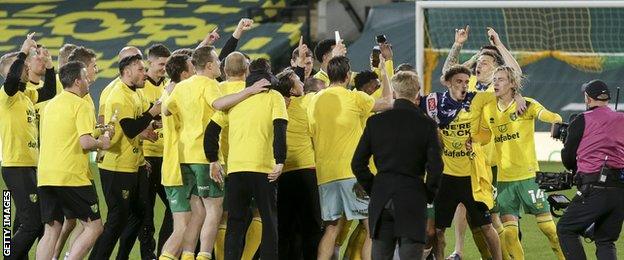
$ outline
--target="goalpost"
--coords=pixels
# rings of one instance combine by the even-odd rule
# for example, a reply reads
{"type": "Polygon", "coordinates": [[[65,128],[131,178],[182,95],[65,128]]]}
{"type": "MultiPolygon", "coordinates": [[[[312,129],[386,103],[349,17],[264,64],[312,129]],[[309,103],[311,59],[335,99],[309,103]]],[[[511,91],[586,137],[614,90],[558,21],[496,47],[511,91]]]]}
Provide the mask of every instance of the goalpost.
{"type": "MultiPolygon", "coordinates": [[[[416,15],[416,69],[422,83],[425,76],[425,39],[426,35],[425,12],[429,10],[452,9],[515,9],[521,10],[534,9],[555,9],[560,8],[585,10],[595,8],[624,8],[624,1],[605,0],[577,1],[545,1],[541,0],[537,1],[455,1],[417,0],[415,5],[416,15]]],[[[617,51],[610,51],[607,53],[601,53],[593,50],[592,41],[580,44],[588,46],[576,46],[567,50],[562,50],[562,52],[571,54],[575,56],[607,55],[610,57],[624,57],[624,49],[617,51]]],[[[437,48],[438,51],[448,50],[453,43],[451,39],[444,48],[437,48]]],[[[565,41],[573,41],[578,39],[560,39],[558,38],[554,41],[561,41],[561,44],[566,44],[565,41]]],[[[514,54],[528,50],[518,50],[508,46],[508,47],[514,54]]],[[[580,20],[578,25],[591,28],[591,24],[584,26],[580,20]]],[[[570,33],[566,36],[564,31],[564,36],[569,37],[579,37],[570,33]]],[[[526,23],[530,24],[534,20],[527,19],[526,23]]],[[[580,16],[577,14],[567,14],[565,15],[580,16]]],[[[476,52],[476,50],[464,50],[470,52],[476,52]]],[[[541,35],[545,37],[553,37],[550,35],[541,35]]],[[[527,11],[526,15],[534,15],[527,11]]],[[[526,33],[521,30],[517,34],[526,33]]],[[[449,19],[453,19],[457,17],[449,17],[449,19]]],[[[554,39],[543,38],[552,41],[554,39]]],[[[439,32],[429,32],[430,34],[439,32]]],[[[541,17],[532,17],[538,19],[541,17]]],[[[574,22],[574,16],[571,21],[574,22]]],[[[584,17],[577,17],[581,19],[584,17]]],[[[617,34],[617,27],[615,31],[617,34]]],[[[538,41],[541,39],[534,39],[538,41]]]]}

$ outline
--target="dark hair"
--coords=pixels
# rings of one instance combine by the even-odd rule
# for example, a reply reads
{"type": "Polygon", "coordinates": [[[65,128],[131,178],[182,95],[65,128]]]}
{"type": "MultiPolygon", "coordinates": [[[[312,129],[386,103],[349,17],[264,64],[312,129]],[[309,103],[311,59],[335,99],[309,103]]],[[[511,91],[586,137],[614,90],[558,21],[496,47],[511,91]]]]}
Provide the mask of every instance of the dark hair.
{"type": "Polygon", "coordinates": [[[69,62],[75,61],[79,61],[84,62],[85,66],[90,63],[92,59],[96,57],[96,53],[92,50],[81,46],[73,50],[69,56],[67,60],[69,62]]]}
{"type": "Polygon", "coordinates": [[[269,60],[264,58],[260,58],[253,60],[249,65],[249,69],[250,73],[253,72],[262,71],[267,72],[271,72],[271,64],[269,60]]]}
{"type": "Polygon", "coordinates": [[[194,51],[193,49],[189,48],[180,48],[171,53],[171,55],[175,55],[179,54],[186,55],[190,57],[191,57],[194,51]]]}
{"type": "Polygon", "coordinates": [[[119,61],[119,69],[120,75],[123,75],[123,72],[125,68],[135,63],[136,62],[141,62],[142,60],[142,56],[138,54],[137,55],[129,56],[124,58],[119,61]]]}
{"type": "Polygon", "coordinates": [[[149,57],[153,57],[158,58],[162,57],[166,58],[172,55],[171,54],[171,53],[167,47],[162,44],[156,44],[151,46],[147,49],[148,58],[149,57]]]}
{"type": "MultiPolygon", "coordinates": [[[[298,47],[294,49],[291,56],[291,60],[295,60],[299,55],[299,51],[298,47]]],[[[312,55],[312,51],[311,53],[310,49],[307,49],[305,56],[307,57],[311,57],[312,55]]]]}
{"type": "Polygon", "coordinates": [[[448,69],[444,74],[444,76],[443,76],[445,81],[449,81],[453,78],[452,77],[458,74],[465,74],[469,76],[471,75],[471,73],[469,69],[464,66],[460,65],[455,65],[448,69]]]}
{"type": "Polygon", "coordinates": [[[282,94],[282,96],[286,97],[290,97],[291,96],[290,91],[294,85],[295,84],[294,80],[292,80],[291,76],[295,74],[293,70],[289,68],[286,68],[276,76],[278,80],[278,84],[276,85],[274,89],[282,94]]]}
{"type": "Polygon", "coordinates": [[[264,58],[259,58],[252,61],[249,66],[249,74],[246,78],[246,87],[250,87],[252,85],[257,81],[263,79],[267,79],[271,83],[272,89],[276,88],[278,84],[277,78],[272,74],[270,61],[264,58]]]}
{"type": "Polygon", "coordinates": [[[373,80],[379,79],[376,73],[372,71],[368,70],[364,70],[356,75],[354,79],[355,88],[358,90],[362,90],[362,87],[366,84],[373,80]]]}
{"type": "Polygon", "coordinates": [[[327,70],[327,74],[330,82],[340,82],[344,81],[346,77],[347,77],[351,70],[348,57],[343,56],[338,56],[340,57],[335,57],[330,60],[328,64],[327,70]]]}
{"type": "Polygon", "coordinates": [[[166,71],[170,78],[172,82],[177,83],[181,81],[181,73],[188,70],[187,63],[187,61],[191,58],[187,55],[179,54],[175,54],[171,56],[170,56],[166,63],[165,68],[166,71]]]}
{"type": "Polygon", "coordinates": [[[191,57],[192,58],[192,62],[196,69],[197,70],[204,70],[205,66],[210,62],[213,62],[212,52],[216,49],[212,46],[202,46],[202,47],[195,49],[191,57]]]}
{"type": "Polygon", "coordinates": [[[324,84],[324,82],[318,79],[311,77],[310,77],[306,79],[304,83],[304,93],[316,92],[320,90],[317,86],[320,83],[324,84]]]}
{"type": "Polygon", "coordinates": [[[415,72],[415,68],[412,65],[408,63],[403,63],[398,66],[397,66],[395,70],[395,74],[399,72],[400,71],[410,71],[415,72]]]}
{"type": "Polygon", "coordinates": [[[85,69],[86,67],[84,63],[80,61],[71,61],[63,65],[59,70],[59,77],[64,89],[72,86],[76,79],[81,79],[82,75],[81,76],[82,69],[85,69]]]}
{"type": "Polygon", "coordinates": [[[319,42],[314,49],[314,56],[319,62],[323,62],[323,56],[328,53],[331,52],[332,48],[336,43],[334,39],[326,39],[319,42]]]}
{"type": "Polygon", "coordinates": [[[502,56],[493,51],[485,51],[480,55],[482,56],[484,55],[489,56],[493,58],[495,63],[499,66],[501,66],[505,65],[502,56]]]}
{"type": "Polygon", "coordinates": [[[496,46],[492,45],[485,45],[481,46],[480,50],[483,51],[483,50],[488,51],[493,51],[497,53],[498,55],[502,55],[496,46]]]}

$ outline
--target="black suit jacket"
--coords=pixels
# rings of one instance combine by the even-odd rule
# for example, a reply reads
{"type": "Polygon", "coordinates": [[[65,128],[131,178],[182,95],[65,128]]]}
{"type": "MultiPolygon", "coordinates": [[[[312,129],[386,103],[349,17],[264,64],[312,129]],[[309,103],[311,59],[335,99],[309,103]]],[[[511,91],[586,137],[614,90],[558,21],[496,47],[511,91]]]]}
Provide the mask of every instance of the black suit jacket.
{"type": "Polygon", "coordinates": [[[371,200],[369,206],[369,222],[372,238],[376,237],[378,232],[380,215],[389,199],[393,200],[395,215],[395,236],[408,237],[420,242],[425,243],[426,213],[426,202],[432,202],[438,187],[443,168],[440,145],[436,123],[425,115],[420,109],[410,101],[403,99],[396,99],[393,109],[373,116],[369,118],[352,160],[352,169],[358,181],[370,196],[371,200]],[[378,171],[377,175],[373,175],[368,167],[370,156],[374,156],[374,161],[378,171]],[[425,182],[425,169],[427,173],[425,182]]]}

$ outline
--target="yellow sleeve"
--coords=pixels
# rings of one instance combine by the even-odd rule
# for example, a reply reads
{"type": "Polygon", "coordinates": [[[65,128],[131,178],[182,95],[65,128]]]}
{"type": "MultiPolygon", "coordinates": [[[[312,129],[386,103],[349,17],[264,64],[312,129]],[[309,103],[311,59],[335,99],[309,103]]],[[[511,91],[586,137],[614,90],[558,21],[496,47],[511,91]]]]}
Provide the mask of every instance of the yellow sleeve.
{"type": "Polygon", "coordinates": [[[477,91],[476,87],[477,81],[477,77],[475,75],[471,75],[469,79],[468,87],[468,91],[477,91]]]}
{"type": "Polygon", "coordinates": [[[320,70],[312,77],[319,80],[320,80],[324,82],[326,87],[329,86],[329,79],[327,75],[321,70],[320,70]]]}
{"type": "Polygon", "coordinates": [[[124,100],[118,95],[114,93],[110,95],[106,102],[105,107],[105,112],[104,114],[105,118],[105,122],[110,122],[111,118],[114,113],[117,113],[117,122],[118,122],[125,118],[134,118],[135,114],[129,103],[124,102],[124,100]]]}
{"type": "Polygon", "coordinates": [[[175,114],[179,112],[179,110],[177,104],[177,97],[179,96],[179,92],[180,92],[179,88],[174,88],[170,95],[166,98],[165,99],[163,103],[163,106],[167,108],[167,109],[171,114],[175,114]]]}
{"type": "Polygon", "coordinates": [[[108,85],[110,86],[105,87],[101,93],[99,99],[98,116],[103,116],[105,111],[106,106],[106,102],[108,98],[109,94],[111,88],[113,88],[113,85],[108,85]]]}
{"type": "Polygon", "coordinates": [[[217,124],[222,128],[226,127],[228,124],[228,116],[225,112],[221,111],[216,111],[211,118],[211,121],[215,122],[217,124]]]}
{"type": "Polygon", "coordinates": [[[471,109],[475,109],[480,110],[484,107],[491,102],[496,102],[496,96],[494,92],[477,92],[475,95],[471,104],[471,109]]]}
{"type": "Polygon", "coordinates": [[[531,99],[527,100],[528,104],[530,102],[529,108],[529,112],[542,122],[551,123],[557,123],[562,122],[562,117],[558,114],[550,111],[545,108],[545,107],[535,100],[531,99]]]}
{"type": "Polygon", "coordinates": [[[94,133],[95,119],[91,113],[91,109],[88,107],[88,103],[86,101],[79,105],[77,110],[76,123],[76,127],[79,138],[80,136],[94,133]]]}
{"type": "Polygon", "coordinates": [[[360,115],[363,116],[367,116],[371,113],[373,108],[375,104],[375,99],[369,95],[364,92],[360,91],[352,91],[353,94],[356,99],[356,103],[358,107],[360,110],[360,115]]]}
{"type": "Polygon", "coordinates": [[[275,91],[271,91],[272,95],[272,101],[273,105],[272,112],[272,120],[279,119],[289,120],[288,119],[288,117],[287,110],[284,98],[279,93],[275,91]]]}
{"type": "MultiPolygon", "coordinates": [[[[492,133],[491,133],[489,124],[487,123],[485,119],[487,117],[483,116],[480,121],[479,126],[478,132],[473,136],[472,137],[474,142],[477,142],[483,145],[484,145],[490,142],[492,133]]],[[[484,115],[487,113],[483,113],[484,115]]]]}
{"type": "Polygon", "coordinates": [[[215,83],[204,88],[204,94],[203,92],[204,98],[205,100],[210,107],[211,108],[213,108],[213,104],[215,100],[216,100],[222,96],[221,92],[217,84],[215,83]]]}

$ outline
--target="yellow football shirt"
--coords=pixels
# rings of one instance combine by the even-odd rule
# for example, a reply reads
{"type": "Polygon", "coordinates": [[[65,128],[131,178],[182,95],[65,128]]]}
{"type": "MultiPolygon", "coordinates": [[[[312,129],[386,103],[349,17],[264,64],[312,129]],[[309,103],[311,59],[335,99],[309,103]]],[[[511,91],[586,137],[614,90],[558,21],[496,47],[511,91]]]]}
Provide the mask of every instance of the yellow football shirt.
{"type": "MultiPolygon", "coordinates": [[[[474,92],[479,91],[476,87],[477,83],[477,79],[476,75],[471,75],[469,79],[468,87],[468,91],[472,91],[474,92]]],[[[494,89],[493,84],[490,83],[485,91],[486,92],[494,92],[494,89]]]]}
{"type": "Polygon", "coordinates": [[[374,98],[361,91],[351,91],[342,86],[332,86],[319,92],[313,96],[307,110],[309,126],[314,146],[318,185],[337,180],[354,178],[351,168],[351,162],[353,155],[363,131],[362,118],[366,117],[372,111],[375,102],[374,98]]]}
{"type": "MultiPolygon", "coordinates": [[[[47,101],[39,102],[33,102],[35,110],[36,117],[36,121],[35,122],[38,130],[40,119],[41,121],[41,115],[40,111],[46,106],[49,101],[48,99],[47,101]]],[[[34,90],[36,92],[39,88],[43,87],[43,81],[39,81],[39,83],[36,83],[29,81],[26,84],[26,89],[34,90]]]]}
{"type": "Polygon", "coordinates": [[[102,91],[99,98],[98,116],[104,116],[106,101],[113,88],[114,88],[122,83],[119,77],[117,77],[106,86],[102,91]]]}
{"type": "MultiPolygon", "coordinates": [[[[160,99],[164,91],[164,87],[168,84],[168,80],[162,80],[160,84],[156,85],[150,80],[146,79],[145,82],[144,87],[140,89],[137,89],[137,91],[142,98],[146,106],[149,108],[149,105],[160,99]]],[[[158,135],[158,139],[156,142],[146,141],[143,142],[143,150],[144,156],[151,157],[163,157],[163,136],[162,129],[156,129],[155,131],[158,135]]]]}
{"type": "MultiPolygon", "coordinates": [[[[496,165],[497,155],[494,151],[494,147],[493,140],[485,145],[482,146],[483,150],[486,155],[486,164],[490,166],[494,166],[496,165]]],[[[477,88],[476,87],[477,83],[477,79],[476,75],[471,75],[469,79],[468,87],[468,91],[478,92],[477,88]]],[[[493,84],[489,84],[487,90],[486,88],[485,92],[494,92],[494,89],[493,84]]]]}
{"type": "Polygon", "coordinates": [[[95,125],[95,120],[92,109],[87,101],[80,97],[68,91],[64,91],[49,102],[42,112],[44,116],[41,122],[41,143],[37,177],[38,177],[38,186],[86,186],[91,185],[90,177],[89,156],[89,151],[82,149],[79,139],[84,135],[89,135],[93,132],[95,125]]]}
{"type": "Polygon", "coordinates": [[[0,120],[0,140],[2,140],[2,167],[36,167],[39,150],[38,152],[38,134],[35,109],[33,103],[37,101],[37,94],[36,90],[27,88],[25,91],[18,91],[14,96],[7,96],[3,86],[0,90],[0,115],[2,115],[2,120],[0,120]]]}
{"type": "Polygon", "coordinates": [[[117,120],[114,124],[114,128],[115,134],[111,141],[111,148],[105,152],[103,161],[99,165],[100,168],[111,171],[121,172],[136,173],[141,162],[140,153],[140,144],[139,135],[131,139],[124,134],[119,122],[123,119],[127,118],[134,119],[142,115],[144,111],[142,101],[137,92],[131,89],[120,80],[119,85],[115,87],[115,91],[110,92],[104,106],[105,109],[104,114],[105,122],[110,122],[113,114],[117,112],[117,120]]]}
{"type": "MultiPolygon", "coordinates": [[[[58,73],[56,75],[56,96],[60,95],[63,92],[64,88],[60,80],[60,77],[58,73]]],[[[95,112],[95,109],[94,102],[89,92],[82,98],[85,99],[88,103],[89,101],[90,106],[93,107],[93,111],[95,112]]]]}
{"type": "Polygon", "coordinates": [[[536,157],[534,138],[535,124],[536,119],[550,123],[560,122],[561,118],[559,115],[549,111],[543,107],[540,103],[530,98],[525,98],[528,107],[526,112],[519,116],[516,113],[516,102],[514,101],[506,108],[499,108],[497,102],[491,102],[484,108],[483,117],[485,124],[490,130],[494,139],[495,151],[499,156],[497,163],[498,169],[497,180],[502,182],[530,179],[535,177],[535,172],[540,170],[536,157]],[[547,118],[551,120],[544,120],[547,118]]]}
{"type": "Polygon", "coordinates": [[[327,73],[325,72],[321,69],[319,69],[319,70],[314,76],[313,74],[313,78],[320,80],[324,82],[326,86],[329,86],[330,82],[327,73]]]}
{"type": "Polygon", "coordinates": [[[315,93],[309,93],[300,97],[292,97],[288,106],[287,109],[289,120],[286,137],[287,149],[287,157],[283,171],[286,172],[301,169],[310,168],[314,168],[314,151],[308,123],[307,108],[315,93]]]}
{"type": "MultiPolygon", "coordinates": [[[[245,88],[245,81],[225,81],[219,83],[219,88],[223,96],[232,94],[237,93],[241,91],[245,88]]],[[[229,128],[226,124],[221,131],[219,142],[219,150],[222,157],[219,163],[226,164],[227,160],[227,157],[229,149],[229,138],[228,136],[229,128]]]]}
{"type": "MultiPolygon", "coordinates": [[[[163,126],[162,130],[163,136],[163,157],[161,183],[165,186],[178,186],[183,185],[183,181],[181,175],[179,152],[179,133],[181,125],[180,124],[181,122],[178,114],[173,114],[169,116],[162,116],[163,126]]],[[[163,91],[163,101],[166,102],[170,95],[165,91],[163,91]]]]}
{"type": "Polygon", "coordinates": [[[274,128],[273,121],[277,119],[289,120],[284,99],[280,93],[274,90],[269,91],[257,94],[250,97],[229,109],[228,113],[217,113],[212,117],[213,121],[222,127],[228,124],[229,128],[229,146],[227,168],[229,174],[239,172],[246,172],[271,173],[275,165],[273,153],[274,128]]]}
{"type": "Polygon", "coordinates": [[[226,95],[237,93],[241,91],[245,88],[245,81],[225,81],[219,83],[218,87],[221,92],[221,94],[225,96],[226,95]]]}
{"type": "Polygon", "coordinates": [[[462,109],[450,124],[439,130],[443,145],[443,153],[444,173],[452,176],[461,177],[465,177],[473,175],[473,169],[471,161],[474,157],[472,153],[468,152],[465,146],[466,142],[470,136],[474,135],[478,132],[483,108],[489,103],[495,102],[496,98],[494,92],[477,92],[471,102],[469,110],[462,109]]]}
{"type": "Polygon", "coordinates": [[[177,84],[171,95],[164,104],[172,114],[178,114],[182,123],[180,133],[180,163],[195,164],[209,164],[205,154],[203,144],[205,129],[214,112],[212,104],[217,98],[221,97],[217,81],[207,77],[199,75],[195,75],[177,84]]]}
{"type": "MultiPolygon", "coordinates": [[[[313,74],[313,78],[315,78],[324,82],[326,87],[328,87],[330,84],[330,80],[326,72],[321,69],[314,75],[313,74]]],[[[350,72],[351,74],[350,83],[349,81],[349,86],[353,86],[354,84],[354,80],[357,73],[355,72],[350,72]]],[[[382,95],[380,94],[379,94],[380,96],[382,95]]]]}

